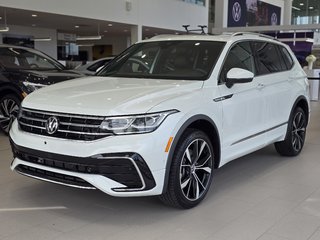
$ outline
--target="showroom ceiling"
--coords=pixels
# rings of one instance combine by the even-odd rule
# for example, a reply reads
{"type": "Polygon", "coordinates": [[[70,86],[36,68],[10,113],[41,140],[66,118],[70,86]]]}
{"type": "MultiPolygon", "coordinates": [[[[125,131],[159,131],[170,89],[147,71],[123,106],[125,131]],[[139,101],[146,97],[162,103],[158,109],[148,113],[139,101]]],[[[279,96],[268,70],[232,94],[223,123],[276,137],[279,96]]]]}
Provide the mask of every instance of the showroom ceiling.
{"type": "MultiPolygon", "coordinates": [[[[78,36],[88,36],[97,35],[99,30],[99,33],[105,37],[112,36],[130,36],[130,30],[132,25],[107,21],[69,16],[49,13],[32,11],[19,9],[8,8],[0,7],[0,26],[4,26],[5,22],[5,14],[6,16],[7,25],[15,25],[39,28],[45,28],[56,29],[62,33],[70,33],[75,34],[78,36]]],[[[158,34],[170,34],[175,33],[175,31],[144,26],[143,29],[143,37],[151,37],[158,34]]]]}
{"type": "Polygon", "coordinates": [[[292,3],[293,9],[299,11],[303,12],[307,12],[312,15],[313,13],[315,14],[319,14],[319,10],[320,2],[319,0],[293,0],[292,3]]]}

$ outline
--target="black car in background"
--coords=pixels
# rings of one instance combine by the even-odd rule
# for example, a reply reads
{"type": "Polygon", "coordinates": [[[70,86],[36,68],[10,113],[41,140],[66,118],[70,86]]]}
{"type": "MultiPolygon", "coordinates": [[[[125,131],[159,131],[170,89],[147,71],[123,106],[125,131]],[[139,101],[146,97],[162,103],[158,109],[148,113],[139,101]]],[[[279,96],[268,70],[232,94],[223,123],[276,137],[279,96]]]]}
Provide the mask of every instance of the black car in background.
{"type": "Polygon", "coordinates": [[[0,130],[7,134],[13,121],[17,115],[19,108],[21,102],[25,96],[37,89],[55,83],[84,76],[82,74],[67,70],[64,66],[57,61],[41,52],[30,48],[7,45],[0,45],[0,130]]]}

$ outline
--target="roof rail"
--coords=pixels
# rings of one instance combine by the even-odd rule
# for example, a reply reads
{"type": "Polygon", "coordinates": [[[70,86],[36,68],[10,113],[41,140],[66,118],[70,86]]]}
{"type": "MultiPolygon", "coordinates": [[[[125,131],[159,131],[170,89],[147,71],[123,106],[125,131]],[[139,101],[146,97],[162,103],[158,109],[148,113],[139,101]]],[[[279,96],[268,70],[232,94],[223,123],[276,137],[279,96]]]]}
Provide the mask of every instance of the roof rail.
{"type": "Polygon", "coordinates": [[[267,38],[275,40],[278,40],[273,37],[265,34],[264,34],[252,32],[234,32],[236,33],[232,33],[232,37],[236,36],[245,35],[254,35],[267,38]]]}

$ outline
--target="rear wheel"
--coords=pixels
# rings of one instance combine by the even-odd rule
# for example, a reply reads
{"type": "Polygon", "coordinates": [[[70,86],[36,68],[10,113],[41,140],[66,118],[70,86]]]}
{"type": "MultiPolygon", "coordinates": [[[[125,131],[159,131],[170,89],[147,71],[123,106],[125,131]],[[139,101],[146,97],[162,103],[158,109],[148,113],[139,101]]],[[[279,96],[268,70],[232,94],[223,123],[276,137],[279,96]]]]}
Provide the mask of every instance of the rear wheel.
{"type": "Polygon", "coordinates": [[[194,207],[202,201],[207,193],[210,187],[212,179],[212,173],[214,165],[214,155],[213,148],[209,139],[206,134],[201,131],[193,129],[188,129],[183,135],[176,148],[172,162],[172,164],[169,175],[169,181],[167,191],[160,196],[160,198],[165,204],[176,207],[185,209],[194,207]]]}
{"type": "Polygon", "coordinates": [[[294,156],[298,155],[301,151],[304,145],[306,134],[307,119],[306,114],[301,107],[297,107],[290,118],[288,125],[288,128],[285,140],[284,141],[275,143],[275,147],[277,151],[280,155],[287,156],[294,156]]]}
{"type": "Polygon", "coordinates": [[[19,98],[14,95],[10,94],[7,94],[0,99],[0,129],[6,134],[8,134],[11,126],[14,120],[17,116],[20,106],[21,102],[19,98]]]}

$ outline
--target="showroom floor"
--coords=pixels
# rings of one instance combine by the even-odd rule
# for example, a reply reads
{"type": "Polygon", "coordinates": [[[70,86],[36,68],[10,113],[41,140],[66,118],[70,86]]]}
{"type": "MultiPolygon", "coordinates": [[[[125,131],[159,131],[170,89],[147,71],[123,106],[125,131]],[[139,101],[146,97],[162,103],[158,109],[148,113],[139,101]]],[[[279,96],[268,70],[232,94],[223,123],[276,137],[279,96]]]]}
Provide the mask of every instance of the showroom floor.
{"type": "Polygon", "coordinates": [[[7,137],[0,134],[0,240],[9,240],[17,239],[38,240],[56,239],[60,240],[115,239],[169,239],[246,240],[256,239],[263,240],[320,240],[320,103],[312,102],[312,116],[305,147],[301,155],[295,158],[279,157],[272,146],[235,161],[216,171],[214,183],[205,201],[196,208],[189,210],[177,210],[164,206],[155,198],[133,198],[127,199],[110,197],[98,191],[80,190],[43,182],[24,177],[12,172],[9,168],[12,156],[10,150],[7,137]]]}

